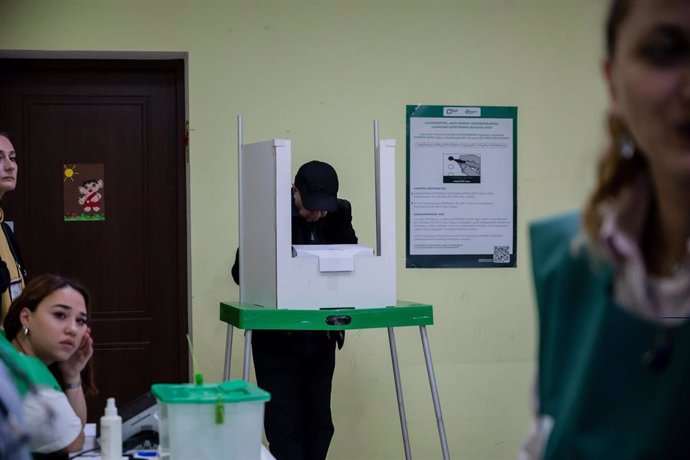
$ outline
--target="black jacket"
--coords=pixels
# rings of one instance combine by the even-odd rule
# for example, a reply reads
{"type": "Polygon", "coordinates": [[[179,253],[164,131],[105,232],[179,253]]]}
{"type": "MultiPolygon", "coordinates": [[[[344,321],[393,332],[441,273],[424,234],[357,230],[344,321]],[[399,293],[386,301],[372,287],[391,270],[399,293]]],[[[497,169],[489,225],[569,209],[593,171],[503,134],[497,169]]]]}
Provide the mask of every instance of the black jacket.
{"type": "MultiPolygon", "coordinates": [[[[29,278],[27,269],[26,268],[20,250],[10,226],[3,221],[0,225],[8,243],[11,252],[18,266],[25,283],[28,283],[29,278]]],[[[7,266],[6,261],[0,260],[0,293],[5,292],[9,287],[11,279],[7,266]]]]}
{"type": "MultiPolygon", "coordinates": [[[[359,242],[352,224],[352,215],[350,203],[346,200],[342,199],[338,199],[338,208],[335,212],[329,213],[324,217],[318,221],[313,223],[308,222],[298,214],[297,210],[293,204],[292,227],[292,244],[355,244],[359,242]]],[[[235,261],[232,268],[232,276],[235,283],[239,285],[239,247],[236,252],[235,261]]]]}

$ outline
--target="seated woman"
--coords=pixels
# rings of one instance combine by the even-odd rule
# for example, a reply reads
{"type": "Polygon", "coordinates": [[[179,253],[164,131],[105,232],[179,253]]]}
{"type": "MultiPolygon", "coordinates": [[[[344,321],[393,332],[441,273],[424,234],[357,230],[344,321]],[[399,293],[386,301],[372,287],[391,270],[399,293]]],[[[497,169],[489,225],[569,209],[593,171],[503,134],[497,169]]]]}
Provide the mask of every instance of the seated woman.
{"type": "Polygon", "coordinates": [[[54,275],[42,275],[33,279],[11,305],[4,322],[5,336],[19,352],[25,355],[38,358],[51,372],[55,378],[55,385],[42,385],[38,391],[25,395],[24,404],[30,435],[30,445],[32,452],[40,454],[62,454],[81,450],[84,440],[83,429],[87,414],[84,391],[95,391],[90,363],[93,352],[93,342],[87,322],[88,293],[82,285],[73,280],[54,275]]]}

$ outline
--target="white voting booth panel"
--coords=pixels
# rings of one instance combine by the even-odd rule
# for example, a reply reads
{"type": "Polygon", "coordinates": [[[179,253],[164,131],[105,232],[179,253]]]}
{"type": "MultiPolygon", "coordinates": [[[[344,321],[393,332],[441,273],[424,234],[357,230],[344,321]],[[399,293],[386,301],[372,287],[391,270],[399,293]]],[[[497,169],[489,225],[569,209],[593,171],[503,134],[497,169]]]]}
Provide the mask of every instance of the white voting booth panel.
{"type": "Polygon", "coordinates": [[[310,310],[324,308],[378,308],[396,305],[395,214],[395,140],[382,140],[376,150],[377,189],[380,255],[361,245],[292,246],[291,145],[289,140],[275,139],[242,146],[240,164],[240,302],[274,308],[310,310]]]}

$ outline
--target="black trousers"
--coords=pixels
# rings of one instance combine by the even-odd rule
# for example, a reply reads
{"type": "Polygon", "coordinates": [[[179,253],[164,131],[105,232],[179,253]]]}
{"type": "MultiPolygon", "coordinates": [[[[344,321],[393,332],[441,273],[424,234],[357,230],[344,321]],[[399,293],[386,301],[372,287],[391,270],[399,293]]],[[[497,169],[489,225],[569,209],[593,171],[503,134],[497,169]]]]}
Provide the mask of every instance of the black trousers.
{"type": "Polygon", "coordinates": [[[330,407],[332,380],[335,364],[335,341],[325,331],[268,331],[254,330],[252,341],[253,358],[258,386],[270,393],[271,397],[265,408],[264,428],[270,451],[277,460],[325,460],[334,430],[330,407]]]}

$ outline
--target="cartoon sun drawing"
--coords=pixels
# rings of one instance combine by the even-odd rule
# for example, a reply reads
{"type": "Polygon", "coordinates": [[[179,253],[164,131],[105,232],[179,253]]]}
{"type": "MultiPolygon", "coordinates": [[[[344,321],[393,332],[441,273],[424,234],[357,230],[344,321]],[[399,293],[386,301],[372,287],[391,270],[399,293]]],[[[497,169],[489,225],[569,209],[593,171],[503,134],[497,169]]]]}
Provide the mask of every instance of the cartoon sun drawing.
{"type": "Polygon", "coordinates": [[[76,171],[76,165],[72,165],[71,167],[67,165],[63,165],[64,172],[63,170],[64,180],[63,180],[65,183],[68,179],[74,182],[74,180],[73,176],[80,174],[76,171]]]}

